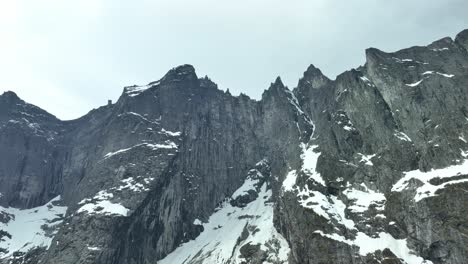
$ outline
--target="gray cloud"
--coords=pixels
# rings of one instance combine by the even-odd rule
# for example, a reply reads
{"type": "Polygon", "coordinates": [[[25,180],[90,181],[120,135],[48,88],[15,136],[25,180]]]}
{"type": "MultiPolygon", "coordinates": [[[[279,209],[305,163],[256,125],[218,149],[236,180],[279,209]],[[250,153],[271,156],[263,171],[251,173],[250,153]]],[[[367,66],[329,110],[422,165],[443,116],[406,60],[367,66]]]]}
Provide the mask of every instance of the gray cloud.
{"type": "Polygon", "coordinates": [[[144,84],[159,78],[169,69],[179,64],[192,63],[200,76],[208,75],[223,89],[229,88],[234,95],[243,92],[254,98],[260,98],[262,92],[279,74],[288,86],[293,87],[308,65],[313,63],[331,78],[344,71],[364,64],[364,49],[373,46],[388,52],[415,45],[425,45],[439,38],[454,35],[468,26],[468,2],[464,0],[396,0],[392,1],[374,0],[347,1],[333,0],[257,0],[221,1],[217,0],[181,1],[156,1],[76,0],[14,1],[0,0],[0,24],[9,26],[0,28],[0,34],[4,40],[0,45],[0,90],[14,90],[24,99],[39,106],[64,119],[78,118],[94,107],[104,104],[108,98],[116,100],[125,85],[144,84]]]}

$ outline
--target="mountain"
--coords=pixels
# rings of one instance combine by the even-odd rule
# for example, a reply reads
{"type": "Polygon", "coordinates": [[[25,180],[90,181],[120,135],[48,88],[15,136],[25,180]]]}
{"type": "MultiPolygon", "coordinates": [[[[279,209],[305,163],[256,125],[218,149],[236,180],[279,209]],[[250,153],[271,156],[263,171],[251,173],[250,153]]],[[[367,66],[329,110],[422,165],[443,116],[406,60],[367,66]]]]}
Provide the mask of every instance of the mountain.
{"type": "Polygon", "coordinates": [[[414,47],[390,53],[371,48],[366,50],[366,63],[331,80],[311,64],[292,91],[278,77],[263,94],[261,100],[254,100],[245,95],[235,96],[221,90],[207,77],[199,78],[191,65],[183,65],[172,69],[158,81],[142,86],[126,86],[118,101],[93,110],[77,120],[62,121],[43,110],[25,102],[11,91],[0,95],[0,264],[71,263],[133,264],[200,263],[344,263],[419,263],[465,263],[468,258],[468,77],[468,29],[453,39],[445,38],[423,47],[414,47]]]}

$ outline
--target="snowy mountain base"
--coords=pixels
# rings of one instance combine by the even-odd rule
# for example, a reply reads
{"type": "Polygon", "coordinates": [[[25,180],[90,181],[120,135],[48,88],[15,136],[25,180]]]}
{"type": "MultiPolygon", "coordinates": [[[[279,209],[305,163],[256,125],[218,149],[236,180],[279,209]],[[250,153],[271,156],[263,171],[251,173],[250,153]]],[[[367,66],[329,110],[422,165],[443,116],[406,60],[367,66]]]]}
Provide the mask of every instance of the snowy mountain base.
{"type": "Polygon", "coordinates": [[[274,264],[287,263],[289,250],[288,242],[277,231],[273,225],[273,203],[271,199],[272,192],[265,180],[265,176],[259,170],[255,169],[249,172],[249,176],[241,187],[210,216],[206,224],[197,219],[193,221],[195,225],[203,225],[204,230],[196,239],[183,244],[157,264],[184,263],[188,264],[203,263],[207,264],[240,263],[249,263],[253,260],[257,263],[269,263],[274,264]],[[236,202],[255,193],[257,198],[246,204],[240,204],[236,202]]]}
{"type": "Polygon", "coordinates": [[[59,195],[46,204],[38,207],[23,210],[14,208],[8,208],[0,207],[0,259],[5,258],[11,258],[15,252],[27,252],[34,248],[43,247],[48,248],[53,238],[57,231],[55,227],[61,223],[68,207],[55,205],[61,200],[59,195]]]}

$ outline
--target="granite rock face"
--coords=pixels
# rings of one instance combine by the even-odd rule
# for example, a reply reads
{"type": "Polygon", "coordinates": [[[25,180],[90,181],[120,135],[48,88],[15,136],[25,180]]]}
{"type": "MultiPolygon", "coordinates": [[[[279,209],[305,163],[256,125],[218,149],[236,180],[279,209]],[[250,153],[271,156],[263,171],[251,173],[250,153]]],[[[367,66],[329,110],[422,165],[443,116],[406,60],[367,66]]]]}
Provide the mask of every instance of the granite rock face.
{"type": "Polygon", "coordinates": [[[0,263],[97,263],[110,264],[191,263],[464,263],[468,256],[468,69],[468,34],[466,30],[453,39],[445,38],[424,47],[413,47],[390,54],[373,48],[366,50],[366,64],[330,80],[312,65],[305,71],[296,88],[289,90],[278,77],[257,101],[245,95],[235,96],[221,90],[207,77],[199,78],[191,65],[183,65],[172,69],[160,80],[147,85],[126,87],[116,103],[101,107],[76,120],[62,121],[42,110],[21,100],[12,91],[0,95],[0,263]],[[43,221],[27,231],[21,229],[36,216],[43,221]]]}
{"type": "Polygon", "coordinates": [[[28,208],[45,203],[62,192],[60,181],[61,181],[63,158],[60,154],[62,147],[59,143],[64,124],[52,115],[37,107],[26,103],[13,92],[5,92],[0,98],[0,202],[0,206],[11,206],[23,208],[28,208]]]}

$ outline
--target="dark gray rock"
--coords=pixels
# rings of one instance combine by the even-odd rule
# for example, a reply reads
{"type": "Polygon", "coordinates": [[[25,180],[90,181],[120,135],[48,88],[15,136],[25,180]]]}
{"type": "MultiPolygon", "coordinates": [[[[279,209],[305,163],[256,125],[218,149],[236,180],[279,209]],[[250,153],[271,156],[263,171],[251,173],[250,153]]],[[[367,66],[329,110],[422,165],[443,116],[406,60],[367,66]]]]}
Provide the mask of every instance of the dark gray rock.
{"type": "MultiPolygon", "coordinates": [[[[222,91],[208,77],[198,78],[192,65],[182,65],[171,70],[162,78],[145,86],[126,86],[118,101],[99,108],[76,120],[62,121],[42,110],[23,101],[13,91],[0,95],[0,207],[32,208],[42,205],[60,194],[69,211],[58,226],[58,233],[48,230],[54,237],[49,248],[39,247],[27,252],[16,252],[13,258],[3,259],[0,263],[75,263],[136,264],[154,263],[206,230],[200,222],[206,223],[217,208],[249,178],[260,181],[255,188],[229,201],[232,206],[243,208],[258,198],[260,186],[265,182],[272,191],[271,201],[274,205],[274,225],[289,243],[289,263],[402,263],[400,250],[394,250],[389,243],[370,251],[362,250],[366,246],[355,241],[365,236],[366,241],[386,237],[412,251],[412,256],[437,263],[463,263],[468,259],[467,216],[465,212],[468,207],[466,173],[431,179],[429,185],[441,187],[434,195],[417,201],[414,191],[424,183],[414,178],[403,191],[395,191],[395,184],[409,171],[439,169],[461,164],[468,156],[468,34],[466,30],[453,39],[445,38],[424,47],[413,47],[392,53],[371,48],[366,51],[366,65],[345,72],[332,81],[312,65],[305,71],[296,88],[289,90],[278,77],[256,102],[244,94],[237,97],[222,91]],[[368,206],[359,204],[357,194],[364,195],[368,206]],[[255,178],[256,170],[269,177],[255,178]]],[[[271,252],[278,248],[280,241],[270,241],[268,249],[256,243],[245,244],[240,248],[242,263],[263,263],[271,252]]],[[[262,229],[247,224],[238,239],[238,244],[262,229]]],[[[0,210],[0,223],[12,222],[13,216],[0,210]]],[[[0,230],[0,240],[11,235],[0,230]]],[[[245,214],[242,219],[255,217],[245,214]]]]}

